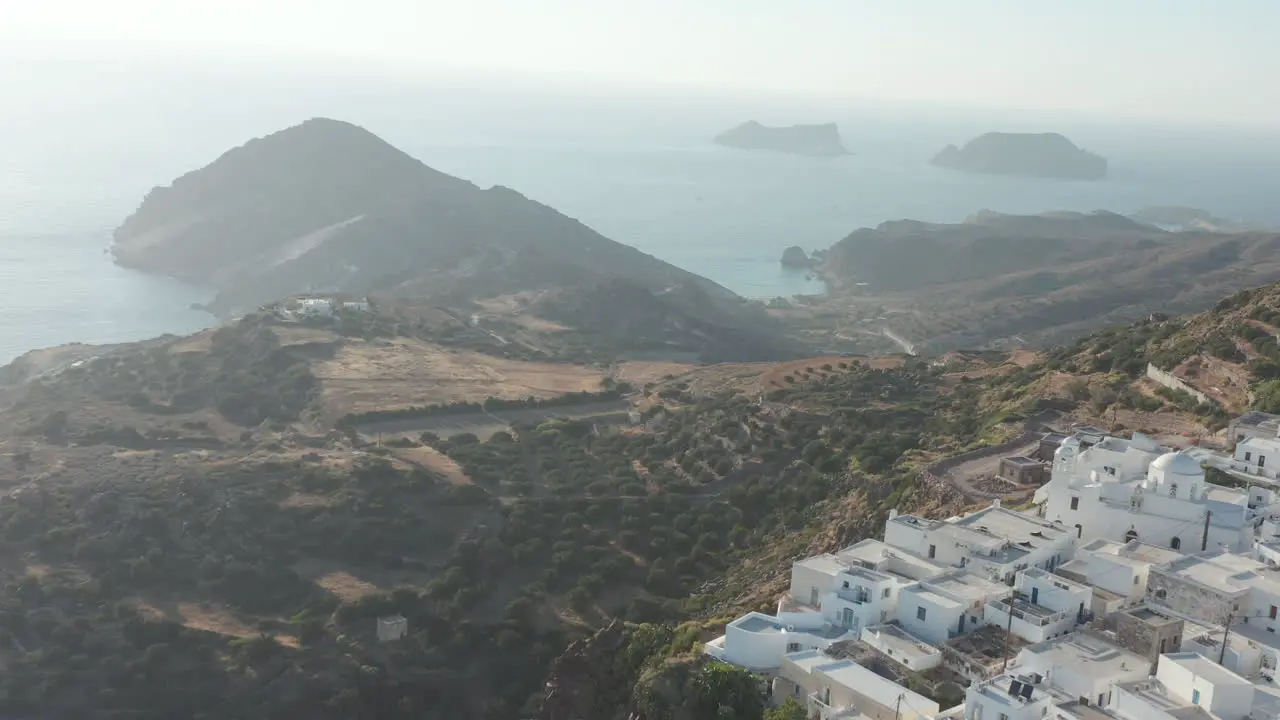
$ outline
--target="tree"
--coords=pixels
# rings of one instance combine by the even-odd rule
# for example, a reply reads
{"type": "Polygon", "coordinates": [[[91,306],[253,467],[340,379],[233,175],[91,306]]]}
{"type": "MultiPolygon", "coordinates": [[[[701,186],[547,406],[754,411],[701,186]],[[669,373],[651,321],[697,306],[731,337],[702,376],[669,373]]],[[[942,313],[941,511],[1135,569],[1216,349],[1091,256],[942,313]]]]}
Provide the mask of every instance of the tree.
{"type": "Polygon", "coordinates": [[[764,714],[764,720],[807,720],[807,716],[805,708],[797,702],[794,697],[789,696],[782,705],[766,710],[764,714]]]}

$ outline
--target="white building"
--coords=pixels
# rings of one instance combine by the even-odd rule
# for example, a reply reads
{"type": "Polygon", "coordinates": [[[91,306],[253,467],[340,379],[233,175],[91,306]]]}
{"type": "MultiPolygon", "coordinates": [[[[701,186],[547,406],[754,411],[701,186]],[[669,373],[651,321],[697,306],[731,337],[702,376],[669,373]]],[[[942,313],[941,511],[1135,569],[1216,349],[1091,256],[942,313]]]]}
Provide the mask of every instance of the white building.
{"type": "Polygon", "coordinates": [[[942,653],[938,648],[914,636],[898,625],[886,624],[864,628],[859,638],[862,642],[882,653],[891,659],[907,668],[918,672],[928,670],[942,664],[942,653]]]}
{"type": "Polygon", "coordinates": [[[333,313],[333,304],[331,300],[327,298],[303,298],[298,301],[299,312],[304,316],[319,317],[330,317],[333,313]]]}
{"type": "Polygon", "coordinates": [[[784,655],[811,650],[824,650],[839,641],[857,639],[857,634],[847,629],[833,627],[823,621],[821,615],[810,613],[800,618],[801,622],[809,620],[809,624],[784,623],[781,619],[753,611],[729,623],[723,636],[709,642],[704,647],[704,653],[721,660],[757,672],[775,671],[781,666],[784,655]]]}
{"type": "Polygon", "coordinates": [[[1090,607],[1093,593],[1091,588],[1037,568],[1033,568],[1019,573],[1016,581],[1017,597],[1005,597],[989,601],[984,612],[985,622],[1008,630],[1032,643],[1037,643],[1066,634],[1090,618],[1090,607]]]}
{"type": "Polygon", "coordinates": [[[1186,553],[1210,549],[1244,550],[1252,546],[1255,514],[1249,507],[1248,493],[1207,483],[1201,463],[1187,453],[1167,451],[1149,438],[1136,432],[1131,440],[1115,437],[1097,439],[1079,434],[1065,439],[1056,453],[1050,482],[1043,488],[1044,518],[1071,527],[1084,543],[1099,538],[1127,542],[1134,539],[1186,553]]]}
{"type": "Polygon", "coordinates": [[[1231,469],[1248,474],[1271,480],[1278,480],[1277,467],[1280,463],[1280,439],[1273,437],[1247,437],[1236,444],[1230,464],[1231,469]]]}
{"type": "Polygon", "coordinates": [[[1096,539],[1078,548],[1075,559],[1059,568],[1062,575],[1091,586],[1095,595],[1094,612],[1100,615],[1119,607],[1107,607],[1100,609],[1096,597],[1104,593],[1121,598],[1120,608],[1142,603],[1146,600],[1149,574],[1152,567],[1166,565],[1184,557],[1179,552],[1136,541],[1125,543],[1104,539],[1096,539]]]}
{"type": "Polygon", "coordinates": [[[873,720],[895,720],[932,719],[940,710],[937,703],[847,659],[837,660],[804,654],[788,657],[790,666],[782,670],[782,676],[793,682],[793,687],[808,690],[805,703],[810,716],[825,720],[839,720],[864,716],[873,720]]]}
{"type": "Polygon", "coordinates": [[[1096,707],[1105,707],[1112,702],[1112,683],[1146,680],[1149,674],[1150,662],[1142,656],[1119,647],[1098,636],[1083,632],[1076,632],[1066,636],[1033,645],[1021,650],[1014,663],[1016,671],[1025,675],[1033,673],[1040,675],[1045,683],[1069,696],[1079,698],[1096,707]]]}
{"type": "Polygon", "coordinates": [[[954,571],[910,586],[901,590],[895,619],[909,632],[929,643],[939,645],[950,639],[981,628],[985,609],[989,603],[1012,593],[1008,587],[962,571],[954,571]]]}
{"type": "Polygon", "coordinates": [[[401,639],[407,635],[408,629],[408,620],[401,615],[392,615],[394,616],[381,617],[377,619],[377,637],[380,642],[388,642],[401,639]]]}
{"type": "Polygon", "coordinates": [[[1267,438],[1274,439],[1280,436],[1280,415],[1276,415],[1257,411],[1250,411],[1230,421],[1228,428],[1228,438],[1231,443],[1238,443],[1249,438],[1267,438]]]}
{"type": "Polygon", "coordinates": [[[1042,520],[1034,516],[1002,508],[997,500],[989,507],[966,516],[950,520],[930,520],[891,511],[885,532],[885,543],[942,565],[966,570],[994,581],[1011,584],[1017,571],[1035,567],[1051,570],[1073,556],[1076,538],[1074,534],[1061,524],[1042,520]]]}
{"type": "MultiPolygon", "coordinates": [[[[991,679],[972,683],[967,689],[962,717],[966,720],[1043,720],[1055,705],[1071,699],[1042,681],[1042,677],[1028,675],[1004,674],[991,679]]],[[[960,715],[953,710],[943,717],[956,717],[960,715]]]]}
{"type": "Polygon", "coordinates": [[[1252,683],[1196,653],[1172,653],[1160,657],[1155,678],[1140,681],[1115,684],[1114,713],[1125,720],[1187,720],[1212,716],[1226,720],[1244,720],[1253,710],[1255,689],[1252,683]]]}
{"type": "Polygon", "coordinates": [[[876,540],[867,539],[834,554],[822,554],[793,563],[790,594],[779,604],[779,618],[793,618],[792,613],[819,612],[825,622],[856,632],[867,626],[881,624],[895,619],[900,591],[920,580],[937,576],[945,571],[942,567],[876,540]]]}

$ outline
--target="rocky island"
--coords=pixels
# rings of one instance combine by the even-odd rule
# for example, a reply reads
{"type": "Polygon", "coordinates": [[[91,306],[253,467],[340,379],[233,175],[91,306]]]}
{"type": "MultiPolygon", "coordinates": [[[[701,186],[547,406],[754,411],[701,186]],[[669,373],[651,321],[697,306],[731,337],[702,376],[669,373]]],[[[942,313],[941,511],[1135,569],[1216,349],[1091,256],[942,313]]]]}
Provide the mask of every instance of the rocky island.
{"type": "Polygon", "coordinates": [[[797,268],[809,268],[812,264],[812,260],[806,252],[800,246],[791,246],[786,249],[781,258],[780,262],[784,267],[797,268]]]}
{"type": "Polygon", "coordinates": [[[1012,133],[992,132],[980,136],[968,142],[961,148],[949,145],[932,158],[931,163],[936,166],[967,173],[1065,179],[1094,180],[1105,178],[1107,174],[1107,160],[1077,146],[1064,136],[1056,133],[1012,133]]]}
{"type": "Polygon", "coordinates": [[[843,146],[836,123],[801,125],[781,127],[767,127],[755,121],[749,121],[714,137],[716,145],[747,150],[763,150],[818,157],[833,157],[851,153],[843,146]]]}

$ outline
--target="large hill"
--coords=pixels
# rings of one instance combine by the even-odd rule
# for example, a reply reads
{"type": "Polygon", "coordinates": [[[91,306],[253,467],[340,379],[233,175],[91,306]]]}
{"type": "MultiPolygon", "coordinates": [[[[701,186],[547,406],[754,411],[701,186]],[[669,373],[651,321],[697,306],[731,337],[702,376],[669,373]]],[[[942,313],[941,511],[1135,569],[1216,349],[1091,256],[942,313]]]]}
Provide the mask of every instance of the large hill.
{"type": "Polygon", "coordinates": [[[920,347],[941,351],[994,344],[1046,346],[1108,324],[1131,322],[1154,312],[1174,314],[1204,310],[1223,296],[1242,288],[1280,280],[1280,234],[1272,232],[1171,232],[1113,213],[1051,213],[1022,216],[987,212],[952,225],[901,220],[855,231],[820,256],[820,270],[834,290],[831,298],[812,301],[819,319],[809,323],[816,333],[835,324],[837,332],[852,337],[889,329],[920,347]]]}
{"type": "Polygon", "coordinates": [[[557,307],[592,304],[579,294],[603,285],[628,287],[628,292],[655,315],[644,318],[653,332],[641,339],[639,350],[664,349],[652,335],[661,335],[672,351],[726,358],[717,334],[728,333],[727,345],[758,360],[787,355],[767,315],[719,285],[604,237],[584,225],[505,187],[482,188],[432,169],[357,126],[329,119],[314,119],[231,150],[207,166],[153,190],[115,233],[113,253],[120,264],[217,288],[212,310],[230,316],[303,291],[377,294],[405,306],[464,303],[529,291],[551,291],[566,296],[557,307]]]}

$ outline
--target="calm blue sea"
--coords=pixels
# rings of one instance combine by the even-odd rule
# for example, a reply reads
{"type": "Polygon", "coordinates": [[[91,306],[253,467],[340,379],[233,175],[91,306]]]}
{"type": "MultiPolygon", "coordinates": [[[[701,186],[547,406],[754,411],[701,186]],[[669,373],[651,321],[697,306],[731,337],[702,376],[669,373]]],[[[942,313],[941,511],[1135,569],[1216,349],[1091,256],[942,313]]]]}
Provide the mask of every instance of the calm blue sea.
{"type": "Polygon", "coordinates": [[[0,363],[34,348],[75,341],[108,342],[195,331],[213,320],[188,306],[208,299],[209,291],[116,268],[105,253],[112,229],[134,208],[149,188],[207,163],[232,145],[318,114],[358,122],[435,168],[485,185],[504,184],[579,219],[602,233],[753,297],[820,291],[804,273],[782,271],[777,261],[785,247],[825,248],[858,227],[904,218],[955,222],[981,209],[1023,213],[1063,209],[1131,211],[1151,205],[1187,204],[1235,219],[1280,225],[1280,143],[1224,133],[1076,122],[1048,128],[1031,120],[1005,121],[995,116],[950,119],[904,111],[813,110],[779,106],[647,105],[641,110],[585,101],[543,100],[530,110],[528,99],[441,93],[405,100],[390,86],[374,91],[312,87],[298,89],[295,96],[260,87],[257,97],[236,88],[238,103],[227,107],[232,88],[212,89],[138,109],[134,95],[99,97],[86,114],[38,123],[31,114],[0,123],[0,135],[25,139],[0,156],[0,363]],[[1112,178],[1091,183],[965,177],[930,168],[926,159],[946,142],[959,143],[986,129],[1063,131],[1079,144],[1111,158],[1112,178]],[[839,121],[852,156],[830,160],[731,151],[711,146],[705,138],[750,116],[765,122],[839,121]]]}

